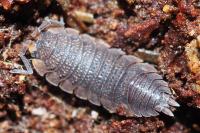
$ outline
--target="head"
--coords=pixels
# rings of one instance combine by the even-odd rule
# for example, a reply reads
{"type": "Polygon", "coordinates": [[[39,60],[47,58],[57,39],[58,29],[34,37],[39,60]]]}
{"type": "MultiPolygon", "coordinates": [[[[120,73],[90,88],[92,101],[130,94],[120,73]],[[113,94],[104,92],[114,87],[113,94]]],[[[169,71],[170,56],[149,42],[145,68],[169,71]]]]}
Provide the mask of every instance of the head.
{"type": "Polygon", "coordinates": [[[45,57],[49,56],[50,53],[51,55],[52,48],[55,47],[56,42],[58,37],[57,37],[56,33],[57,34],[64,29],[64,25],[57,21],[52,20],[48,19],[45,19],[39,27],[35,29],[31,35],[32,39],[36,41],[34,45],[33,43],[29,48],[29,50],[33,57],[38,58],[44,58],[45,60],[45,57]]]}

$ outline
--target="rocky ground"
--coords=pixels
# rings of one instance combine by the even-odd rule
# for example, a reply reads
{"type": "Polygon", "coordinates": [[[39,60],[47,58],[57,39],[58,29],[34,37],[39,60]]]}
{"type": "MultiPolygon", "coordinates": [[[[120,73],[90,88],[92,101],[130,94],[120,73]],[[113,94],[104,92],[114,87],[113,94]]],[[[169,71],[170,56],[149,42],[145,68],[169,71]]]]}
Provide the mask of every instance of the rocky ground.
{"type": "MultiPolygon", "coordinates": [[[[125,133],[134,132],[162,132],[177,133],[200,132],[200,93],[200,62],[199,58],[200,38],[200,0],[40,0],[0,0],[0,98],[0,132],[5,133],[60,133],[64,132],[71,133],[102,133],[107,132],[116,133],[121,132],[125,133]],[[109,43],[112,47],[120,48],[128,54],[133,54],[155,65],[173,90],[175,98],[182,106],[175,111],[175,117],[171,118],[162,114],[158,117],[144,118],[128,118],[115,114],[111,114],[101,107],[95,106],[86,101],[81,100],[72,95],[65,93],[58,88],[52,86],[41,77],[35,73],[32,75],[18,75],[10,74],[9,71],[14,67],[20,67],[21,61],[18,55],[24,41],[29,39],[33,30],[41,24],[45,17],[65,22],[66,27],[71,27],[76,29],[83,33],[87,33],[95,37],[103,39],[109,43]]],[[[29,52],[26,57],[30,57],[29,52]]]]}

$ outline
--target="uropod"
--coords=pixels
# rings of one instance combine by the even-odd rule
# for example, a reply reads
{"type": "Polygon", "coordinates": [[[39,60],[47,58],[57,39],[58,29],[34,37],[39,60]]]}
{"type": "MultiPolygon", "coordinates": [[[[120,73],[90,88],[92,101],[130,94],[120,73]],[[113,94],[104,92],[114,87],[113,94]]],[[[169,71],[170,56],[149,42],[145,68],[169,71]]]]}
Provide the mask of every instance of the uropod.
{"type": "MultiPolygon", "coordinates": [[[[135,56],[127,55],[119,49],[113,48],[109,48],[109,45],[105,42],[99,39],[97,39],[86,34],[80,34],[77,30],[70,28],[65,28],[63,25],[56,21],[50,20],[46,20],[31,34],[35,39],[34,47],[31,51],[33,58],[32,63],[33,67],[40,76],[44,76],[48,82],[55,86],[57,86],[67,93],[73,93],[78,97],[85,100],[88,100],[92,103],[98,106],[102,105],[105,108],[110,112],[115,113],[120,111],[126,116],[148,117],[153,116],[157,116],[161,112],[173,117],[171,109],[180,105],[175,101],[167,82],[164,81],[161,75],[159,75],[157,70],[152,65],[145,63],[140,59],[135,56]]],[[[15,69],[11,70],[11,73],[24,74],[32,74],[33,72],[31,65],[25,56],[25,51],[19,54],[27,70],[21,69],[15,69]]]]}

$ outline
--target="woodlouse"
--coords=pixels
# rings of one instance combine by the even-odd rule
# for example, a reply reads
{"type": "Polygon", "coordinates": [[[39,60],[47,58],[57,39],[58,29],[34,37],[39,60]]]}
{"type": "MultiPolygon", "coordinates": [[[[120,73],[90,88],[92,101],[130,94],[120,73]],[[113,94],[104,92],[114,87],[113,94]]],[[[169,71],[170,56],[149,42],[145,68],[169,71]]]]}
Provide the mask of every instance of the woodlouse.
{"type": "MultiPolygon", "coordinates": [[[[142,60],[134,56],[129,55],[125,55],[125,53],[118,49],[108,47],[108,44],[101,40],[96,39],[86,34],[79,34],[79,32],[70,28],[66,28],[56,21],[50,21],[44,21],[37,30],[31,35],[37,37],[35,45],[34,55],[35,59],[33,59],[32,64],[40,76],[45,76],[47,81],[56,86],[58,86],[63,90],[69,93],[75,93],[76,96],[82,99],[87,99],[92,103],[96,105],[102,105],[112,113],[122,109],[125,116],[135,116],[139,117],[144,116],[146,117],[155,116],[162,112],[172,117],[171,107],[178,107],[179,105],[174,99],[168,85],[157,72],[157,70],[151,65],[147,63],[143,63],[142,60]]],[[[12,73],[31,74],[33,73],[31,67],[23,53],[21,53],[20,56],[25,65],[28,70],[21,70],[17,69],[11,70],[12,73]]]]}

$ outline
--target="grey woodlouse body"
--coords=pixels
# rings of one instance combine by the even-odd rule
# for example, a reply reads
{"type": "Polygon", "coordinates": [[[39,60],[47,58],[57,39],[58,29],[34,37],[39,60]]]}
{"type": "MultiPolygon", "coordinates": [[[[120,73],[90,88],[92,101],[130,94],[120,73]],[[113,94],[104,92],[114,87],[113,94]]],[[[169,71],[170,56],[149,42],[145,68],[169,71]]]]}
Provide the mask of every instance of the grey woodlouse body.
{"type": "MultiPolygon", "coordinates": [[[[41,76],[45,76],[47,81],[56,86],[58,86],[63,90],[69,93],[73,93],[79,98],[88,100],[95,105],[101,105],[112,113],[119,111],[121,109],[126,116],[139,116],[137,117],[146,116],[144,117],[157,116],[161,112],[173,117],[173,113],[170,110],[172,106],[176,107],[180,105],[172,99],[173,97],[168,85],[157,72],[157,71],[152,65],[142,62],[142,60],[134,56],[127,55],[119,49],[112,48],[108,48],[108,45],[102,41],[94,38],[86,34],[79,34],[75,29],[66,28],[50,21],[45,21],[38,29],[39,33],[36,43],[36,48],[35,53],[37,58],[32,62],[35,69],[41,76]]],[[[13,73],[20,73],[17,71],[13,71],[13,73]]]]}

